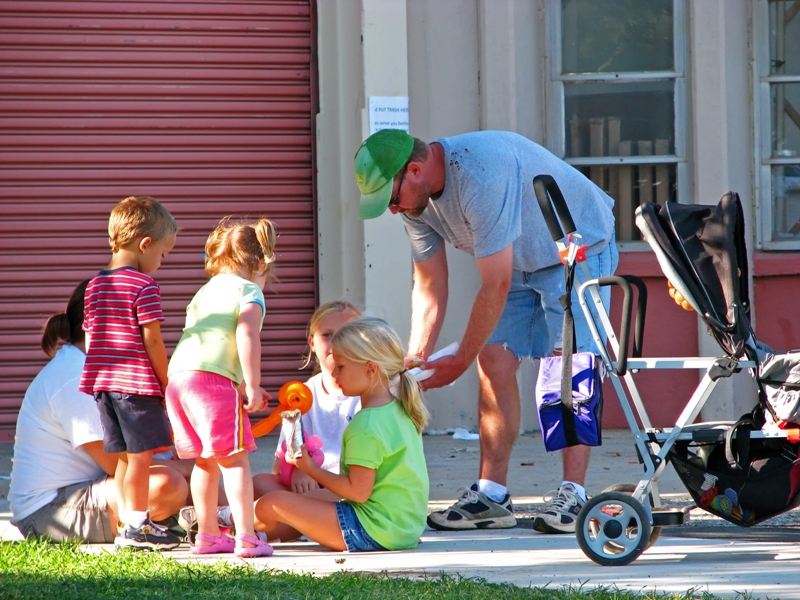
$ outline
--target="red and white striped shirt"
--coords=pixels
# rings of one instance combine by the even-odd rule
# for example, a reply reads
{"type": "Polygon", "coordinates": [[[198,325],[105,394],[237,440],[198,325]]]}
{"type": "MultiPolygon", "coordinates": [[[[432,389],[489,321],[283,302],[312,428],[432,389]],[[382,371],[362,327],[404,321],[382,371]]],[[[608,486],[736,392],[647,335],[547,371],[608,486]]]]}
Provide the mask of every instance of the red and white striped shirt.
{"type": "Polygon", "coordinates": [[[79,387],[80,391],[91,395],[101,391],[109,391],[141,395],[164,396],[145,349],[140,327],[151,322],[164,321],[158,284],[150,277],[129,266],[113,270],[102,270],[87,286],[85,297],[85,312],[83,328],[92,337],[79,387]]]}

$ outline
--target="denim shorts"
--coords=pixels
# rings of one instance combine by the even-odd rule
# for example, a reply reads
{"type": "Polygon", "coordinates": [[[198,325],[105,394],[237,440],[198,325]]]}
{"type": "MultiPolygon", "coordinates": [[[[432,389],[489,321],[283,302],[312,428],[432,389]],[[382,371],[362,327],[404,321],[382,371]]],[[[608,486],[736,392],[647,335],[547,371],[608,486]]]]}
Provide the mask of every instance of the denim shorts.
{"type": "MultiPolygon", "coordinates": [[[[565,290],[564,265],[556,265],[533,272],[513,271],[511,286],[503,313],[487,344],[503,344],[519,358],[526,357],[538,358],[551,355],[554,347],[561,347],[563,324],[563,308],[558,300],[565,290]]],[[[577,290],[584,279],[581,265],[577,265],[572,295],[577,351],[597,351],[583,312],[577,297],[577,290]]],[[[612,275],[617,267],[619,256],[613,236],[607,247],[598,254],[588,257],[585,263],[589,268],[594,278],[612,275]]],[[[601,288],[601,296],[607,311],[610,304],[611,287],[601,288]]],[[[598,321],[599,330],[604,340],[606,336],[598,321]]],[[[593,314],[598,314],[590,302],[593,314]]]]}
{"type": "Polygon", "coordinates": [[[352,506],[348,503],[340,501],[335,503],[336,512],[346,546],[349,552],[383,551],[387,550],[372,539],[360,523],[352,506]]]}

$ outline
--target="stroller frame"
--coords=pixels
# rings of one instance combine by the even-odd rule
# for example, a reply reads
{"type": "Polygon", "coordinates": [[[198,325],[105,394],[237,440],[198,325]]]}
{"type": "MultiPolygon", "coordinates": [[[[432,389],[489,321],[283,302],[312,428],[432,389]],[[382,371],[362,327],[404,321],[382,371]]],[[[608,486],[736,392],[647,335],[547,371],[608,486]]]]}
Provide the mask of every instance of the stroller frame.
{"type": "MultiPolygon", "coordinates": [[[[591,560],[606,567],[630,564],[657,540],[662,527],[683,524],[687,511],[682,508],[664,509],[661,504],[658,482],[670,460],[669,453],[677,441],[714,442],[724,440],[725,433],[735,422],[722,421],[694,423],[719,381],[740,369],[746,369],[756,379],[758,363],[748,357],[643,357],[641,352],[647,294],[644,284],[639,278],[629,275],[594,278],[586,264],[568,208],[552,176],[542,175],[534,179],[536,194],[552,237],[564,262],[576,261],[582,282],[577,289],[577,296],[599,355],[606,369],[633,437],[639,460],[645,471],[637,484],[618,484],[589,499],[579,514],[576,526],[576,537],[580,547],[591,560]],[[690,369],[704,371],[700,382],[672,427],[653,427],[633,375],[643,369],[690,369]],[[600,297],[600,288],[609,285],[619,286],[623,293],[622,320],[618,337],[600,297]],[[638,288],[638,297],[632,355],[627,355],[633,301],[631,286],[638,288]],[[611,354],[601,336],[600,326],[606,334],[611,354]],[[596,322],[591,306],[595,308],[600,324],[596,322]]],[[[785,430],[765,431],[757,430],[750,433],[751,439],[768,438],[786,439],[797,433],[785,430]]],[[[744,344],[754,351],[755,340],[751,337],[744,344]]],[[[651,243],[656,254],[660,250],[651,243]]]]}

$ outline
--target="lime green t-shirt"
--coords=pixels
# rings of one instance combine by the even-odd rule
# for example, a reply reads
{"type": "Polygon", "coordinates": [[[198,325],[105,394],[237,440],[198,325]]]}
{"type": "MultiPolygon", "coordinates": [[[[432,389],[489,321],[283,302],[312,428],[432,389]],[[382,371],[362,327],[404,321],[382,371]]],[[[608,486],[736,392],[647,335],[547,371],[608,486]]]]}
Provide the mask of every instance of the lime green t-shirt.
{"type": "Polygon", "coordinates": [[[235,274],[220,274],[213,277],[197,292],[186,310],[186,321],[183,333],[169,363],[168,374],[186,371],[203,371],[216,373],[226,377],[238,384],[243,380],[243,373],[239,358],[235,335],[240,311],[246,304],[253,302],[260,304],[262,311],[262,322],[265,308],[263,291],[255,284],[235,274]]]}
{"type": "Polygon", "coordinates": [[[370,498],[364,503],[349,502],[353,507],[360,523],[369,535],[384,548],[392,550],[415,548],[426,525],[429,482],[423,448],[422,437],[398,401],[394,400],[385,406],[374,408],[364,408],[355,415],[343,434],[342,449],[342,473],[349,474],[349,465],[357,465],[376,470],[375,484],[370,498]]]}

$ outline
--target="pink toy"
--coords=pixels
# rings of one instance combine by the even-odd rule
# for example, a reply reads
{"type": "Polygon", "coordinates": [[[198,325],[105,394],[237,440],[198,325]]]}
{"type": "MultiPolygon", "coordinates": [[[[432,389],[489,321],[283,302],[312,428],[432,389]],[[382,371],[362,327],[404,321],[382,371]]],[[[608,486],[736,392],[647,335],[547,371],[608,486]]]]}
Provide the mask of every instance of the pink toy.
{"type": "MultiPolygon", "coordinates": [[[[285,439],[281,444],[280,450],[276,452],[276,456],[281,460],[280,469],[280,476],[282,483],[288,487],[291,487],[291,479],[292,471],[296,467],[285,460],[286,444],[285,439]]],[[[307,438],[305,445],[311,457],[318,466],[321,466],[324,461],[324,454],[322,451],[323,442],[317,435],[312,435],[307,438]]]]}

